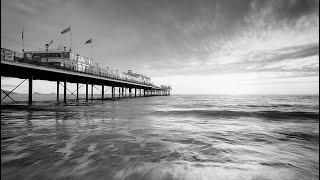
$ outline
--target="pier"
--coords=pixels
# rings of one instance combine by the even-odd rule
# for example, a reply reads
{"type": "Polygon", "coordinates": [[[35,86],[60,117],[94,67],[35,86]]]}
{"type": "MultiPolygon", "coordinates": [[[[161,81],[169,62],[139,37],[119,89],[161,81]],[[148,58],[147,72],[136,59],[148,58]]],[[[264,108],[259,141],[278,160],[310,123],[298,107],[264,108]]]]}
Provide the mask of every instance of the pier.
{"type": "MultiPolygon", "coordinates": [[[[77,101],[79,98],[79,92],[80,84],[85,85],[85,100],[87,101],[93,98],[93,88],[95,88],[101,92],[101,100],[107,99],[105,95],[108,86],[111,91],[111,98],[112,100],[124,98],[149,97],[150,96],[166,96],[170,95],[171,86],[160,85],[162,86],[157,86],[148,81],[136,80],[126,77],[122,77],[113,73],[98,71],[80,70],[71,66],[61,65],[58,66],[53,64],[45,63],[28,58],[23,54],[5,49],[1,48],[1,77],[12,77],[26,80],[28,81],[28,104],[32,105],[33,85],[33,80],[43,80],[56,82],[56,87],[57,101],[60,101],[59,97],[60,93],[59,90],[61,85],[63,88],[63,103],[68,101],[67,91],[69,92],[69,96],[74,95],[77,101]],[[67,83],[76,83],[76,90],[72,92],[67,88],[67,83]],[[91,97],[89,97],[89,86],[91,86],[91,97]]],[[[10,93],[18,87],[21,83],[10,92],[1,91],[6,95],[0,101],[7,97],[14,101],[10,96],[10,93]]]]}

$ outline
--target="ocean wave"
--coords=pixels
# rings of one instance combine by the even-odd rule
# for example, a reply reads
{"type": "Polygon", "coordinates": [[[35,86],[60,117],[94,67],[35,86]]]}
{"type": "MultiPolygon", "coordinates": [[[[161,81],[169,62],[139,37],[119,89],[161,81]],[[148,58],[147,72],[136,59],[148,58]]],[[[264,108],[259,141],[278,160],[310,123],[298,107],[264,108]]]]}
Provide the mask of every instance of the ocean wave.
{"type": "Polygon", "coordinates": [[[228,168],[209,166],[205,165],[191,164],[157,164],[147,163],[145,164],[132,164],[127,167],[116,172],[113,178],[115,180],[145,180],[149,179],[156,180],[171,180],[175,179],[178,180],[212,180],[210,179],[223,180],[269,180],[273,179],[274,180],[291,180],[300,179],[293,172],[286,168],[273,167],[263,166],[259,166],[252,168],[228,168]]]}
{"type": "Polygon", "coordinates": [[[319,144],[319,135],[318,133],[314,133],[308,132],[310,133],[296,132],[279,132],[277,133],[284,136],[285,137],[279,139],[283,141],[294,139],[296,140],[300,140],[308,142],[314,142],[319,144]]]}
{"type": "Polygon", "coordinates": [[[183,116],[188,115],[192,116],[213,117],[254,117],[258,118],[275,119],[318,119],[319,117],[319,113],[317,112],[292,111],[291,112],[279,111],[250,111],[252,112],[246,111],[239,111],[219,110],[174,110],[170,111],[156,111],[155,113],[159,115],[181,115],[183,116]]]}

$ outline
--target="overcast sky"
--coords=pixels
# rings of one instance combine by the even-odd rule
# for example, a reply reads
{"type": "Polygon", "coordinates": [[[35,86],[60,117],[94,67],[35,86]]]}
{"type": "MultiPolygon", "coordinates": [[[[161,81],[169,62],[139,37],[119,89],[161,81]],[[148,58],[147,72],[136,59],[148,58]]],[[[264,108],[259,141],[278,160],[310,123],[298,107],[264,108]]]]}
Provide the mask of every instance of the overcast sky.
{"type": "MultiPolygon", "coordinates": [[[[185,93],[208,94],[214,93],[241,94],[319,94],[319,0],[283,0],[279,1],[267,0],[218,0],[113,0],[1,0],[1,47],[9,48],[15,50],[21,50],[21,45],[11,40],[21,42],[21,31],[24,26],[26,50],[36,50],[35,47],[43,48],[44,44],[53,39],[55,48],[60,44],[70,45],[70,36],[67,34],[63,36],[59,33],[68,26],[72,26],[72,50],[84,56],[90,57],[90,46],[83,43],[93,37],[93,55],[97,62],[104,66],[125,71],[131,69],[136,72],[148,74],[155,83],[171,84],[175,94],[185,93]]],[[[34,89],[39,92],[53,92],[55,83],[36,82],[34,89]]],[[[2,79],[2,89],[9,89],[20,81],[9,79],[2,79]]],[[[16,92],[26,91],[26,85],[16,92]]]]}

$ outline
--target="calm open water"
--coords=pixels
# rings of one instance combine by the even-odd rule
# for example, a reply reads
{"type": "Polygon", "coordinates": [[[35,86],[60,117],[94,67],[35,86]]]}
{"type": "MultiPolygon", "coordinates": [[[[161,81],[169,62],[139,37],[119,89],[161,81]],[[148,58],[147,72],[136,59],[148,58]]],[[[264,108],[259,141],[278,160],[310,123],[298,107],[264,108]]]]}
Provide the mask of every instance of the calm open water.
{"type": "Polygon", "coordinates": [[[137,98],[108,101],[70,102],[66,105],[52,101],[41,101],[30,107],[18,104],[1,106],[1,178],[9,180],[14,179],[41,180],[45,179],[116,180],[192,180],[239,179],[243,180],[312,179],[319,179],[319,96],[229,96],[207,95],[170,95],[172,96],[137,98]]]}

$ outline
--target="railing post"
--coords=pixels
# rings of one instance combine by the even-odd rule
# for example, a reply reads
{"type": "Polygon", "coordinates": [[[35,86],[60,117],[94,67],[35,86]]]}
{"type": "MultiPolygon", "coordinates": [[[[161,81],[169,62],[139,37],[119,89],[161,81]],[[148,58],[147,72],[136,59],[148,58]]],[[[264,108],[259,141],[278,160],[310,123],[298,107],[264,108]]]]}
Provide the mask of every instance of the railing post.
{"type": "Polygon", "coordinates": [[[31,105],[32,105],[32,92],[33,86],[32,88],[33,82],[33,78],[32,74],[29,78],[29,89],[28,100],[28,104],[31,105]]]}

